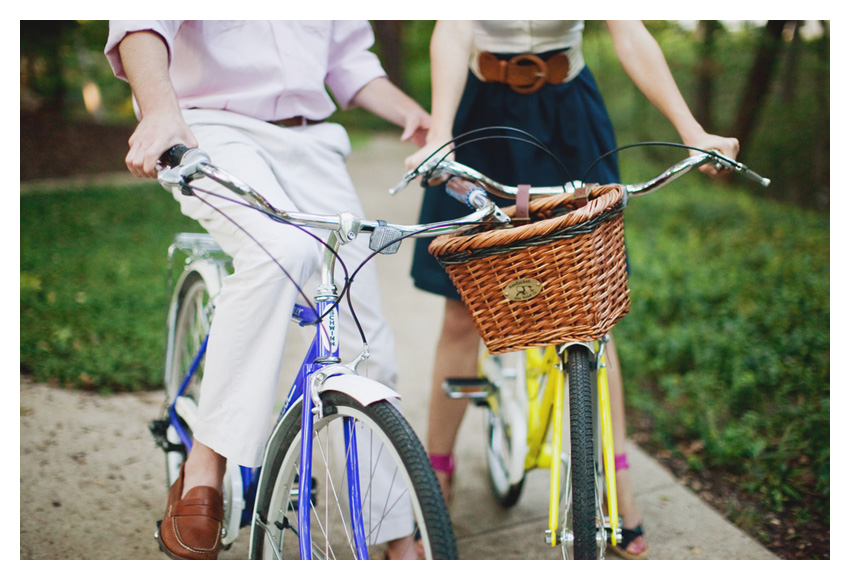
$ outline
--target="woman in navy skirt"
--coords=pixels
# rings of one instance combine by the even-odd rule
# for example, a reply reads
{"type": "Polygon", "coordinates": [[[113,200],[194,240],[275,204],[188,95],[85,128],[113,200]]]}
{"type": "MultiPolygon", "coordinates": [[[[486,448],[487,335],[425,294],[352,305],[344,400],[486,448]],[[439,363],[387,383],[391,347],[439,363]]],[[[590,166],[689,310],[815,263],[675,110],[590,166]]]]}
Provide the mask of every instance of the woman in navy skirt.
{"type": "MultiPolygon", "coordinates": [[[[583,21],[438,21],[431,40],[432,92],[432,124],[425,147],[406,160],[409,168],[415,167],[437,148],[470,130],[499,126],[516,128],[535,136],[560,162],[541,149],[522,141],[519,133],[503,130],[479,134],[511,137],[480,140],[455,150],[454,158],[501,183],[512,185],[553,186],[577,179],[603,184],[620,182],[616,156],[610,156],[585,173],[597,158],[615,148],[614,131],[594,79],[583,60],[581,49],[583,21]]],[[[446,297],[443,326],[437,348],[432,380],[427,441],[428,452],[447,500],[451,497],[455,439],[468,403],[462,399],[448,399],[442,392],[442,383],[448,377],[475,377],[479,339],[473,320],[444,270],[427,251],[428,239],[417,240],[411,272],[417,288],[446,297]]],[[[696,122],[679,92],[658,45],[640,21],[608,21],[619,60],[635,84],[672,123],[685,144],[703,149],[717,149],[732,159],[738,154],[738,140],[710,135],[696,122]]],[[[608,351],[618,497],[624,528],[619,554],[629,559],[646,558],[648,550],[628,476],[625,417],[619,362],[612,339],[608,351]]],[[[463,216],[469,210],[446,195],[442,185],[426,188],[420,216],[421,224],[463,216]]]]}

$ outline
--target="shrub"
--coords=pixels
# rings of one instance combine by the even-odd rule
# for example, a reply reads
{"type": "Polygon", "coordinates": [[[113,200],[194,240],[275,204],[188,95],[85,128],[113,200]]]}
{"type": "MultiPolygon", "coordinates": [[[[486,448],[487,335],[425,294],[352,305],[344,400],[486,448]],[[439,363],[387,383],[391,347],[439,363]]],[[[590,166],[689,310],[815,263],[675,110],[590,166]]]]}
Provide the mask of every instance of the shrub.
{"type": "Polygon", "coordinates": [[[656,441],[683,449],[693,465],[727,469],[742,477],[749,489],[769,499],[773,510],[806,494],[815,494],[826,518],[829,513],[829,223],[826,215],[775,203],[690,176],[652,196],[631,200],[626,212],[627,244],[631,269],[632,312],[617,328],[630,406],[653,415],[656,441]]]}

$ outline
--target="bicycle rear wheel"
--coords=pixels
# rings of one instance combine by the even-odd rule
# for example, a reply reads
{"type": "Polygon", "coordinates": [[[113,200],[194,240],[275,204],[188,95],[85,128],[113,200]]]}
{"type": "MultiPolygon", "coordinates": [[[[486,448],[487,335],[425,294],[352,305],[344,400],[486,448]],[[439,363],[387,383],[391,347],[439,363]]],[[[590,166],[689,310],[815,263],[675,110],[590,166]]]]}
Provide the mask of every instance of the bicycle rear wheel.
{"type": "Polygon", "coordinates": [[[589,349],[580,345],[574,345],[567,348],[567,359],[570,415],[570,444],[571,448],[569,484],[571,488],[571,497],[567,497],[567,526],[572,529],[573,540],[572,555],[574,559],[598,559],[600,551],[597,541],[597,495],[593,416],[593,397],[589,356],[589,349]]]}
{"type": "Polygon", "coordinates": [[[522,351],[500,355],[484,353],[482,357],[481,369],[484,376],[493,386],[493,391],[486,399],[485,416],[487,464],[492,493],[500,505],[506,508],[513,507],[519,500],[525,480],[525,458],[527,450],[527,401],[525,392],[526,370],[526,355],[522,351]]]}
{"type": "MultiPolygon", "coordinates": [[[[205,357],[197,358],[208,336],[214,310],[213,301],[210,295],[208,282],[198,270],[191,270],[183,280],[176,294],[176,315],[173,320],[172,337],[166,359],[170,361],[165,387],[169,406],[180,393],[180,399],[177,405],[178,421],[188,438],[192,440],[191,418],[197,413],[201,382],[203,378],[205,357]],[[185,389],[179,393],[184,381],[188,381],[185,389]],[[193,372],[192,365],[197,365],[193,372]]],[[[224,512],[222,544],[227,548],[236,540],[242,520],[242,512],[245,506],[242,476],[239,466],[229,463],[223,481],[223,492],[224,512]]],[[[159,423],[164,426],[166,453],[166,474],[169,487],[174,483],[188,454],[188,450],[180,438],[167,409],[165,415],[159,423]]]]}
{"type": "MultiPolygon", "coordinates": [[[[412,429],[393,405],[382,400],[365,407],[344,393],[327,391],[321,394],[323,417],[314,421],[313,444],[312,491],[310,500],[312,557],[319,559],[355,559],[357,555],[348,501],[349,482],[344,463],[351,450],[346,448],[342,425],[343,419],[351,418],[356,426],[360,478],[361,508],[370,558],[382,558],[384,553],[381,545],[392,539],[414,536],[418,539],[420,555],[426,559],[457,559],[457,548],[448,513],[435,475],[422,446],[412,429]],[[378,461],[387,461],[388,468],[375,470],[378,461]]],[[[298,495],[301,431],[301,401],[287,413],[276,430],[261,472],[261,479],[252,531],[251,557],[255,559],[299,559],[298,495]]]]}
{"type": "MultiPolygon", "coordinates": [[[[212,310],[212,306],[206,282],[198,272],[192,272],[184,279],[177,296],[176,314],[173,331],[173,341],[170,345],[171,352],[167,355],[171,362],[166,384],[167,402],[173,402],[209,332],[212,310]]],[[[169,427],[167,435],[168,441],[176,450],[166,452],[166,467],[169,486],[175,481],[186,456],[186,450],[183,446],[173,427],[169,427]]],[[[196,407],[204,368],[202,359],[191,377],[182,395],[196,407]]],[[[186,426],[187,431],[191,436],[191,430],[186,426]]]]}

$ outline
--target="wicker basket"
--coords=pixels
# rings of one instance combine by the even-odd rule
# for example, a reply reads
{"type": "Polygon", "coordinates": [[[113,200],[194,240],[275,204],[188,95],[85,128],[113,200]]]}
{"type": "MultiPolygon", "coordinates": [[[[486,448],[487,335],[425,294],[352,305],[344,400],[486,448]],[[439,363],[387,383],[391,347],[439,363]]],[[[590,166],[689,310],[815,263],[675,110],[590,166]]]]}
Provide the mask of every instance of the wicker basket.
{"type": "MultiPolygon", "coordinates": [[[[440,236],[430,244],[429,250],[445,268],[468,308],[488,349],[496,353],[574,341],[592,341],[603,335],[630,310],[623,231],[623,187],[616,185],[591,187],[585,206],[581,206],[567,194],[535,199],[529,203],[529,223],[510,228],[440,236]]],[[[516,208],[510,207],[504,211],[513,218],[516,208]]]]}

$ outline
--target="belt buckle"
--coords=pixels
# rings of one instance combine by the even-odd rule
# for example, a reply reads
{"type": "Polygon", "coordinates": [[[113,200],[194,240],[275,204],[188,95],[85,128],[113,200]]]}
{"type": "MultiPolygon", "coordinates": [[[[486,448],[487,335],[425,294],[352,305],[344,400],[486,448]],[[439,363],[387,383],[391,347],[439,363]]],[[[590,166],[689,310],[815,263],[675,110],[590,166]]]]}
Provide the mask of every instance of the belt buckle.
{"type": "Polygon", "coordinates": [[[518,85],[510,84],[511,88],[515,91],[521,94],[530,94],[539,90],[547,82],[548,74],[548,67],[544,61],[535,54],[522,54],[512,57],[509,61],[510,65],[522,66],[522,63],[530,63],[535,65],[538,70],[534,75],[536,78],[534,82],[529,85],[518,85]]]}

